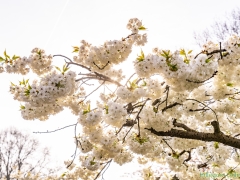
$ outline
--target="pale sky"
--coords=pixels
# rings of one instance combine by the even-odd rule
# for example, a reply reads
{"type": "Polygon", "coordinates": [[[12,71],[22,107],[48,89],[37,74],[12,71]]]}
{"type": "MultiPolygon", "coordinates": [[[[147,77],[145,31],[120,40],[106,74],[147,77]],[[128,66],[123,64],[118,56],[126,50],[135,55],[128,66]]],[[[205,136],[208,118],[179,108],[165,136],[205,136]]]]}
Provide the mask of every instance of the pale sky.
{"type": "MultiPolygon", "coordinates": [[[[193,36],[193,31],[200,31],[210,26],[215,20],[219,20],[223,18],[226,12],[230,12],[235,8],[240,6],[240,0],[230,0],[232,1],[220,0],[161,0],[0,0],[0,16],[1,22],[0,37],[0,57],[6,48],[9,55],[29,56],[32,49],[36,47],[43,48],[48,54],[62,54],[72,58],[72,46],[78,46],[83,39],[94,45],[98,45],[103,44],[105,40],[110,40],[119,39],[126,36],[130,33],[126,28],[126,24],[130,18],[139,18],[147,29],[148,39],[148,44],[143,49],[149,54],[152,48],[157,47],[164,49],[173,49],[185,47],[192,49],[199,47],[195,43],[193,36]]],[[[36,121],[27,121],[21,118],[19,107],[20,103],[13,100],[12,95],[8,93],[10,81],[15,82],[22,79],[22,76],[14,75],[9,75],[4,73],[0,75],[1,80],[0,97],[0,111],[1,115],[0,130],[9,126],[15,126],[30,132],[39,131],[53,130],[63,126],[76,123],[78,117],[71,115],[70,110],[61,113],[45,122],[36,121]]],[[[51,147],[54,158],[61,160],[65,160],[71,156],[75,149],[73,141],[74,132],[72,127],[61,131],[49,134],[39,134],[35,135],[43,145],[51,147]]],[[[105,173],[105,180],[120,177],[126,169],[113,167],[105,173]]],[[[128,60],[135,60],[136,55],[135,50],[128,60]]]]}

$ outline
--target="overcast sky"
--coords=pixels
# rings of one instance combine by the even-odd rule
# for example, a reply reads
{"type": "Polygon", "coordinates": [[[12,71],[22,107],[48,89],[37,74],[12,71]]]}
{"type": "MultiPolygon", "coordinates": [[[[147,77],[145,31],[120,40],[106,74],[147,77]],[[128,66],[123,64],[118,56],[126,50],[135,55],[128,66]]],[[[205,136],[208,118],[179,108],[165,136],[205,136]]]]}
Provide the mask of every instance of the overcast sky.
{"type": "MultiPolygon", "coordinates": [[[[233,0],[229,1],[223,0],[164,0],[0,0],[0,20],[1,25],[0,32],[0,55],[6,49],[9,55],[29,56],[32,49],[36,47],[43,48],[49,54],[61,54],[72,57],[72,46],[76,46],[80,45],[80,40],[84,39],[94,45],[98,45],[103,44],[105,40],[110,40],[119,39],[128,35],[129,31],[125,28],[129,19],[137,17],[142,21],[147,30],[148,36],[148,43],[144,50],[150,52],[151,48],[158,47],[164,49],[173,49],[187,47],[190,49],[197,48],[193,36],[194,31],[200,31],[211,25],[214,21],[223,19],[224,15],[240,5],[239,0],[233,0]]],[[[77,118],[67,110],[45,122],[36,121],[27,121],[22,119],[19,109],[19,102],[14,101],[10,93],[8,93],[10,81],[17,82],[23,77],[16,75],[10,75],[3,73],[0,76],[1,80],[0,97],[0,111],[1,115],[0,130],[9,126],[15,126],[30,132],[39,131],[53,130],[63,126],[76,123],[77,118]]],[[[54,158],[61,160],[69,158],[74,153],[74,145],[73,140],[74,132],[72,127],[58,132],[47,134],[39,134],[35,135],[43,144],[51,147],[54,158]]],[[[123,170],[114,171],[114,176],[110,168],[106,173],[105,179],[110,180],[123,174],[123,170]]],[[[130,58],[137,57],[134,53],[130,58]]]]}

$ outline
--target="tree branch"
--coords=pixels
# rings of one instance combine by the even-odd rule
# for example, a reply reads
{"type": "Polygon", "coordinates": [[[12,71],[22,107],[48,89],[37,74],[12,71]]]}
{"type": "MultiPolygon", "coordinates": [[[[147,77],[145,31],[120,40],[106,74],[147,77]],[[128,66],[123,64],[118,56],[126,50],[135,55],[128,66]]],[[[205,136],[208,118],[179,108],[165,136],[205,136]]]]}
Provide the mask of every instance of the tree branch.
{"type": "Polygon", "coordinates": [[[211,123],[214,128],[214,133],[208,133],[193,131],[188,131],[180,130],[172,128],[171,130],[165,132],[163,131],[157,131],[151,127],[152,128],[144,128],[150,131],[152,133],[158,136],[165,136],[176,137],[186,139],[191,139],[203,141],[208,142],[212,142],[212,141],[221,143],[225,145],[239,149],[240,149],[240,139],[239,139],[226,135],[220,131],[219,130],[219,125],[217,121],[214,121],[211,123]]]}

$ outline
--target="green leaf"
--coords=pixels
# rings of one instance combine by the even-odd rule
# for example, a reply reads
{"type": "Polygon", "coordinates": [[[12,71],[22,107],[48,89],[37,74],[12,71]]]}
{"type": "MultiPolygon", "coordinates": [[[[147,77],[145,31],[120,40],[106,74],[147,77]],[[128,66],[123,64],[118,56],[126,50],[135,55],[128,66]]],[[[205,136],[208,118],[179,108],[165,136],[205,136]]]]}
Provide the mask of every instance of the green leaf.
{"type": "Polygon", "coordinates": [[[193,50],[189,50],[188,53],[189,54],[191,54],[193,50]]]}
{"type": "Polygon", "coordinates": [[[171,67],[169,68],[170,70],[175,72],[176,71],[178,70],[177,65],[178,64],[172,65],[170,64],[169,66],[171,67]]]}
{"type": "Polygon", "coordinates": [[[228,170],[228,174],[232,174],[235,173],[235,170],[231,168],[228,170]]]}
{"type": "Polygon", "coordinates": [[[170,51],[171,50],[164,51],[166,50],[162,50],[163,54],[168,57],[169,57],[170,51]]]}
{"type": "Polygon", "coordinates": [[[224,57],[230,54],[227,52],[222,52],[222,56],[224,57]]]}
{"type": "Polygon", "coordinates": [[[10,84],[11,82],[11,86],[15,86],[15,83],[14,85],[11,81],[10,84]]]}
{"type": "Polygon", "coordinates": [[[90,104],[88,104],[87,110],[90,112],[90,104]]]}
{"type": "Polygon", "coordinates": [[[23,77],[23,81],[20,83],[23,85],[25,85],[25,81],[23,77]]]}
{"type": "Polygon", "coordinates": [[[184,49],[181,49],[179,53],[181,55],[186,55],[186,53],[184,49]]]}
{"type": "Polygon", "coordinates": [[[77,46],[73,46],[73,53],[78,52],[79,52],[79,47],[77,46]]]}
{"type": "Polygon", "coordinates": [[[15,60],[21,57],[14,55],[12,58],[12,60],[15,60]]]}
{"type": "Polygon", "coordinates": [[[87,109],[83,111],[83,115],[84,115],[90,112],[90,104],[88,104],[87,109]]]}
{"type": "Polygon", "coordinates": [[[212,59],[207,59],[206,58],[205,63],[209,63],[211,60],[212,59]]]}
{"type": "Polygon", "coordinates": [[[142,50],[141,51],[141,55],[138,56],[137,59],[139,62],[144,60],[145,58],[145,56],[142,50]]]}
{"type": "Polygon", "coordinates": [[[67,71],[69,69],[66,64],[63,66],[63,72],[62,70],[63,73],[67,71]]]}
{"type": "Polygon", "coordinates": [[[136,79],[131,82],[130,81],[128,82],[130,87],[127,88],[131,91],[139,87],[138,86],[136,83],[138,80],[139,79],[136,79]]]}
{"type": "Polygon", "coordinates": [[[143,85],[142,83],[141,86],[146,86],[147,85],[146,81],[143,81],[143,85]]]}
{"type": "Polygon", "coordinates": [[[173,158],[178,159],[180,157],[178,153],[173,153],[172,156],[173,158]]]}
{"type": "Polygon", "coordinates": [[[30,95],[30,91],[31,90],[27,89],[24,91],[25,95],[25,96],[29,96],[30,95]]]}
{"type": "Polygon", "coordinates": [[[170,61],[168,60],[173,56],[171,55],[170,54],[170,50],[162,50],[162,53],[159,53],[160,55],[166,58],[166,61],[170,61]]]}
{"type": "Polygon", "coordinates": [[[141,145],[148,141],[148,138],[140,137],[136,135],[134,139],[135,139],[135,141],[139,142],[140,146],[141,145]]]}
{"type": "Polygon", "coordinates": [[[0,62],[2,62],[6,60],[4,58],[0,56],[0,62]]]}
{"type": "Polygon", "coordinates": [[[145,30],[147,29],[143,26],[141,26],[137,29],[141,30],[145,30]]]}
{"type": "Polygon", "coordinates": [[[59,67],[55,66],[55,68],[61,72],[61,69],[59,67]]]}
{"type": "Polygon", "coordinates": [[[106,114],[108,114],[108,107],[109,106],[105,105],[106,114]]]}
{"type": "Polygon", "coordinates": [[[91,161],[90,160],[90,165],[95,165],[96,163],[97,162],[91,161]]]}
{"type": "Polygon", "coordinates": [[[87,114],[89,111],[88,110],[84,110],[83,113],[83,115],[87,114]]]}
{"type": "Polygon", "coordinates": [[[159,110],[155,107],[153,107],[153,110],[156,114],[158,111],[159,110]]]}
{"type": "Polygon", "coordinates": [[[233,87],[233,83],[227,83],[227,86],[232,87],[233,87]]]}
{"type": "Polygon", "coordinates": [[[160,55],[166,58],[168,57],[163,53],[160,53],[160,55]]]}
{"type": "Polygon", "coordinates": [[[190,62],[190,60],[186,58],[185,57],[184,62],[185,64],[189,64],[190,62]]]}
{"type": "Polygon", "coordinates": [[[150,173],[151,172],[147,173],[147,177],[151,177],[153,175],[150,173]]]}
{"type": "Polygon", "coordinates": [[[218,142],[214,142],[214,148],[217,149],[219,148],[219,143],[218,142]]]}
{"type": "Polygon", "coordinates": [[[6,50],[5,48],[4,55],[7,59],[7,55],[6,50]]]}
{"type": "Polygon", "coordinates": [[[25,109],[25,106],[21,105],[20,104],[20,109],[25,109]]]}
{"type": "Polygon", "coordinates": [[[4,55],[6,59],[7,59],[11,58],[7,55],[6,50],[5,48],[4,55]]]}

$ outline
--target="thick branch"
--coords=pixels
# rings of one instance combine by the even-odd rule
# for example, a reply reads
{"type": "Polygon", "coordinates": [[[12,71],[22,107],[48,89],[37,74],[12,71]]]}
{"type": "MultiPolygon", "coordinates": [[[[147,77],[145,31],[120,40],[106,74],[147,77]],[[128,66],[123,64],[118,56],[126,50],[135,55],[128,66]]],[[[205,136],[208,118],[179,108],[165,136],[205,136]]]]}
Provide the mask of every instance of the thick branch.
{"type": "MultiPolygon", "coordinates": [[[[207,142],[215,141],[213,142],[219,142],[223,144],[232,147],[236,147],[234,148],[240,149],[240,139],[235,138],[230,136],[228,136],[222,133],[216,133],[219,131],[215,130],[215,133],[206,133],[194,131],[188,131],[180,130],[172,128],[172,129],[166,132],[160,131],[156,131],[155,129],[151,128],[144,128],[150,131],[152,133],[158,136],[165,136],[176,137],[186,139],[190,139],[199,140],[207,142]]],[[[216,122],[215,120],[214,122],[216,122]]]]}

